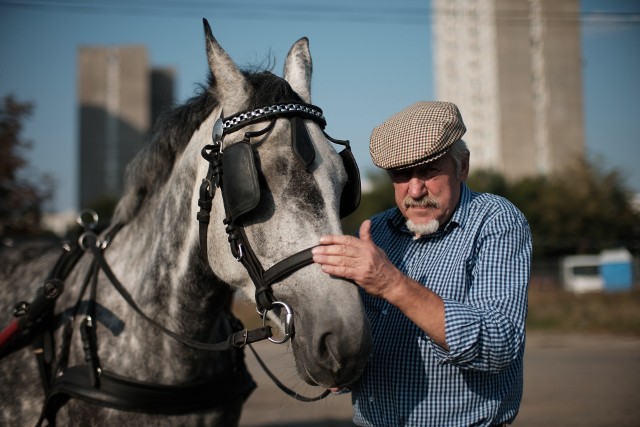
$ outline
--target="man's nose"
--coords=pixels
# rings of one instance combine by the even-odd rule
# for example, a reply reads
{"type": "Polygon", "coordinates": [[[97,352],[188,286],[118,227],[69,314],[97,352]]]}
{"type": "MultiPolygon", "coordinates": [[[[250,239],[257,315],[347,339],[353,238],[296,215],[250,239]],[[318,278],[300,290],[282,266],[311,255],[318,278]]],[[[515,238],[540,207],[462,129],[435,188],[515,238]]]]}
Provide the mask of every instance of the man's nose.
{"type": "Polygon", "coordinates": [[[421,179],[414,175],[409,181],[408,186],[408,195],[414,199],[417,199],[427,194],[428,192],[425,181],[421,179]]]}

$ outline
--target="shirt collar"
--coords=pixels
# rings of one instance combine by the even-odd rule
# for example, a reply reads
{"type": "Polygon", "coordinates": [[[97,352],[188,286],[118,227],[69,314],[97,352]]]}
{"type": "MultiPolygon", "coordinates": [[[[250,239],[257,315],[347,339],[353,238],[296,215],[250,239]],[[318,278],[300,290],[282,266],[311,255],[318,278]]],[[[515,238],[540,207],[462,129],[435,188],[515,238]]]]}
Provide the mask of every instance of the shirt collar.
{"type": "MultiPolygon", "coordinates": [[[[471,199],[471,191],[463,181],[461,185],[460,199],[456,207],[452,216],[445,226],[440,228],[438,231],[430,235],[422,237],[433,237],[442,235],[447,233],[454,228],[458,226],[464,226],[468,216],[468,205],[471,199]]],[[[400,209],[396,207],[389,219],[389,222],[392,228],[396,229],[397,231],[409,234],[414,234],[406,227],[406,220],[401,213],[400,209]]]]}

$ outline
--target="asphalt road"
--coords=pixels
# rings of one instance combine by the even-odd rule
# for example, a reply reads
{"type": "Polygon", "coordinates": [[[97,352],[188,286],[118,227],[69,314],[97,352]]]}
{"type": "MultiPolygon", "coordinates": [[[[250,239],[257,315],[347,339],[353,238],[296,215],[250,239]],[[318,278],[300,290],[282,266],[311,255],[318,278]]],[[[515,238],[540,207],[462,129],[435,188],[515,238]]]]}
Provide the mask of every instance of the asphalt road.
{"type": "MultiPolygon", "coordinates": [[[[529,334],[525,356],[525,383],[524,396],[519,415],[513,425],[517,427],[553,426],[558,427],[640,427],[640,337],[631,338],[572,334],[568,335],[551,335],[529,334]]],[[[279,390],[260,368],[251,352],[247,351],[247,361],[258,387],[245,405],[240,425],[246,427],[339,427],[354,426],[351,422],[352,409],[349,395],[331,396],[319,402],[303,403],[296,401],[279,390]]],[[[310,396],[317,395],[321,391],[305,385],[297,377],[293,360],[286,347],[265,342],[253,345],[260,355],[281,380],[301,394],[310,396]]]]}

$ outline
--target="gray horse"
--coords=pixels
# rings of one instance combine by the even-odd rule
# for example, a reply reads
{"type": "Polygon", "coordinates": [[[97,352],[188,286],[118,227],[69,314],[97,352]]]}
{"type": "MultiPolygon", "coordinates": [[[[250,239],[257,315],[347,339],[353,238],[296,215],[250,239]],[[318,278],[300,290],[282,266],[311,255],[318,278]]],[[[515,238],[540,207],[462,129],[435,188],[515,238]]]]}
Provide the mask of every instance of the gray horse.
{"type": "Polygon", "coordinates": [[[91,231],[91,220],[84,220],[87,232],[80,241],[80,256],[60,267],[61,248],[27,245],[1,251],[0,262],[0,327],[13,322],[12,309],[17,301],[32,301],[36,295],[43,296],[52,271],[64,272],[64,291],[44,315],[27,324],[0,354],[0,425],[58,424],[63,425],[238,425],[242,405],[255,386],[243,363],[243,341],[253,339],[230,314],[229,306],[233,292],[238,289],[255,299],[261,312],[283,326],[292,337],[291,346],[300,378],[323,388],[348,385],[360,376],[372,344],[368,325],[355,285],[326,275],[305,256],[302,262],[289,263],[290,257],[316,245],[320,235],[341,233],[340,209],[353,193],[342,194],[352,171],[323,130],[324,120],[321,110],[311,104],[310,86],[312,62],[306,37],[294,43],[286,59],[283,79],[266,72],[240,71],[213,36],[205,20],[206,49],[210,70],[209,83],[200,93],[159,120],[150,143],[133,160],[127,170],[125,194],[118,203],[111,226],[100,233],[91,231]],[[230,156],[235,150],[238,161],[215,162],[213,154],[230,156]],[[207,346],[226,342],[229,350],[209,351],[207,346]],[[51,395],[52,384],[64,393],[51,395]],[[261,281],[258,292],[254,293],[255,280],[261,281]],[[292,313],[292,324],[283,318],[292,313]]]}

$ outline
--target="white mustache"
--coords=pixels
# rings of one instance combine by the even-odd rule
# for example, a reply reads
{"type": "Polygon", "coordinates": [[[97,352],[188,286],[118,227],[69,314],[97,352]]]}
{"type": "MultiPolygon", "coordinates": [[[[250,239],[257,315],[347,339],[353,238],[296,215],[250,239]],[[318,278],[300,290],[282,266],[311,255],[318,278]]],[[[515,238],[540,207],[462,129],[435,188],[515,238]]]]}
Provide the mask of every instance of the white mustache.
{"type": "Polygon", "coordinates": [[[403,202],[404,208],[419,207],[424,207],[439,208],[440,204],[437,199],[428,195],[426,195],[418,199],[415,199],[409,196],[406,196],[403,202]]]}

